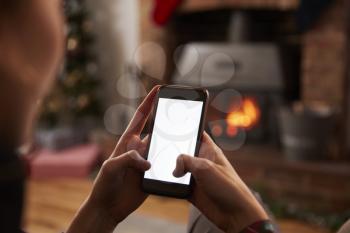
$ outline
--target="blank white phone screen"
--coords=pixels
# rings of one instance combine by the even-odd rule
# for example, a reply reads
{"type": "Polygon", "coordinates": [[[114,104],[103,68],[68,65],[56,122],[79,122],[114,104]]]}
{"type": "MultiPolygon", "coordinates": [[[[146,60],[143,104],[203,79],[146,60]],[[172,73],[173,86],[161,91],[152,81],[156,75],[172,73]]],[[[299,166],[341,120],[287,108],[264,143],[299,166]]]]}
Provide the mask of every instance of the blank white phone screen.
{"type": "Polygon", "coordinates": [[[154,124],[148,156],[148,160],[151,164],[151,169],[145,172],[145,178],[149,179],[189,185],[190,181],[190,174],[188,173],[184,176],[180,178],[176,178],[172,174],[176,166],[176,160],[180,154],[185,154],[194,156],[200,123],[203,105],[202,101],[181,100],[177,99],[159,98],[154,124]]]}

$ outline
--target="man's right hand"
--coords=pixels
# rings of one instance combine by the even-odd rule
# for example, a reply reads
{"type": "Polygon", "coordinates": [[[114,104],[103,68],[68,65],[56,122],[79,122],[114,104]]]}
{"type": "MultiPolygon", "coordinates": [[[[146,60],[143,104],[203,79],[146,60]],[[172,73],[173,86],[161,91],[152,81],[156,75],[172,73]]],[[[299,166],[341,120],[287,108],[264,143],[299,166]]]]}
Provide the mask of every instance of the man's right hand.
{"type": "Polygon", "coordinates": [[[268,219],[268,216],[262,207],[248,188],[238,175],[224,155],[222,151],[212,140],[207,133],[204,133],[202,143],[198,157],[194,157],[186,155],[182,155],[178,157],[176,169],[174,171],[174,176],[179,177],[183,176],[188,172],[192,173],[195,181],[193,193],[189,200],[194,205],[210,220],[225,232],[232,233],[238,233],[255,222],[268,219]]]}

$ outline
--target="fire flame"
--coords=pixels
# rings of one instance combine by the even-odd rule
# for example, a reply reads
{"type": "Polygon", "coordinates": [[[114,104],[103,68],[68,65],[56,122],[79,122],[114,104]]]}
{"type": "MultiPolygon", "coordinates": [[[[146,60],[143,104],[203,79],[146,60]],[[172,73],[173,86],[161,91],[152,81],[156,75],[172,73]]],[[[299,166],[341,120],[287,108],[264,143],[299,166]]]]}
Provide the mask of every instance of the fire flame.
{"type": "Polygon", "coordinates": [[[228,115],[226,120],[227,124],[227,134],[230,136],[235,136],[237,132],[237,128],[250,129],[256,125],[259,121],[260,117],[260,111],[257,103],[255,99],[251,98],[245,98],[242,103],[242,105],[240,109],[231,111],[228,115]]]}

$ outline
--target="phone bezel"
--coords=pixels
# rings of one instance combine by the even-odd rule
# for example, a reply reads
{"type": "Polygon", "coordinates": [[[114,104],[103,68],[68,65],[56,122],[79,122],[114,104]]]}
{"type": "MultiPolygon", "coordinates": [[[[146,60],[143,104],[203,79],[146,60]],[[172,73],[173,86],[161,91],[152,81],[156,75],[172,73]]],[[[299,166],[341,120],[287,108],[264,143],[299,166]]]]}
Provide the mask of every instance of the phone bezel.
{"type": "MultiPolygon", "coordinates": [[[[198,153],[200,148],[200,143],[202,139],[202,135],[204,130],[204,124],[206,116],[207,106],[209,97],[209,93],[206,89],[202,88],[197,88],[182,86],[169,85],[165,85],[160,87],[157,94],[150,125],[151,130],[149,135],[151,139],[155,121],[155,115],[157,111],[158,103],[160,98],[179,99],[184,100],[203,101],[203,106],[199,126],[195,151],[195,157],[198,153]]],[[[159,195],[163,196],[167,196],[179,198],[187,198],[190,194],[192,189],[193,179],[192,174],[189,185],[175,183],[156,180],[145,178],[143,174],[142,189],[147,193],[159,195]]],[[[146,160],[148,157],[150,141],[147,146],[146,155],[146,160]]]]}

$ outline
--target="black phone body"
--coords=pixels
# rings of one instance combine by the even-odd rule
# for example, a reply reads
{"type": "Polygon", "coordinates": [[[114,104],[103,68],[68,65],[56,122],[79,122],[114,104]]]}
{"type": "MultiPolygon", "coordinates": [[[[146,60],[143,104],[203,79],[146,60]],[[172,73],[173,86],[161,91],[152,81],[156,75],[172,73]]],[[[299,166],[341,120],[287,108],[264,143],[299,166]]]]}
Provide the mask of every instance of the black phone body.
{"type": "Polygon", "coordinates": [[[207,90],[200,88],[194,88],[188,87],[167,85],[160,88],[157,94],[153,115],[150,125],[151,129],[150,136],[150,141],[146,151],[147,159],[152,165],[151,169],[145,172],[142,183],[142,187],[145,192],[152,194],[181,198],[185,198],[189,196],[191,192],[191,185],[193,181],[191,174],[187,174],[181,178],[175,178],[172,173],[176,165],[176,159],[181,154],[188,154],[194,156],[198,155],[201,140],[203,132],[209,94],[207,90]]]}

